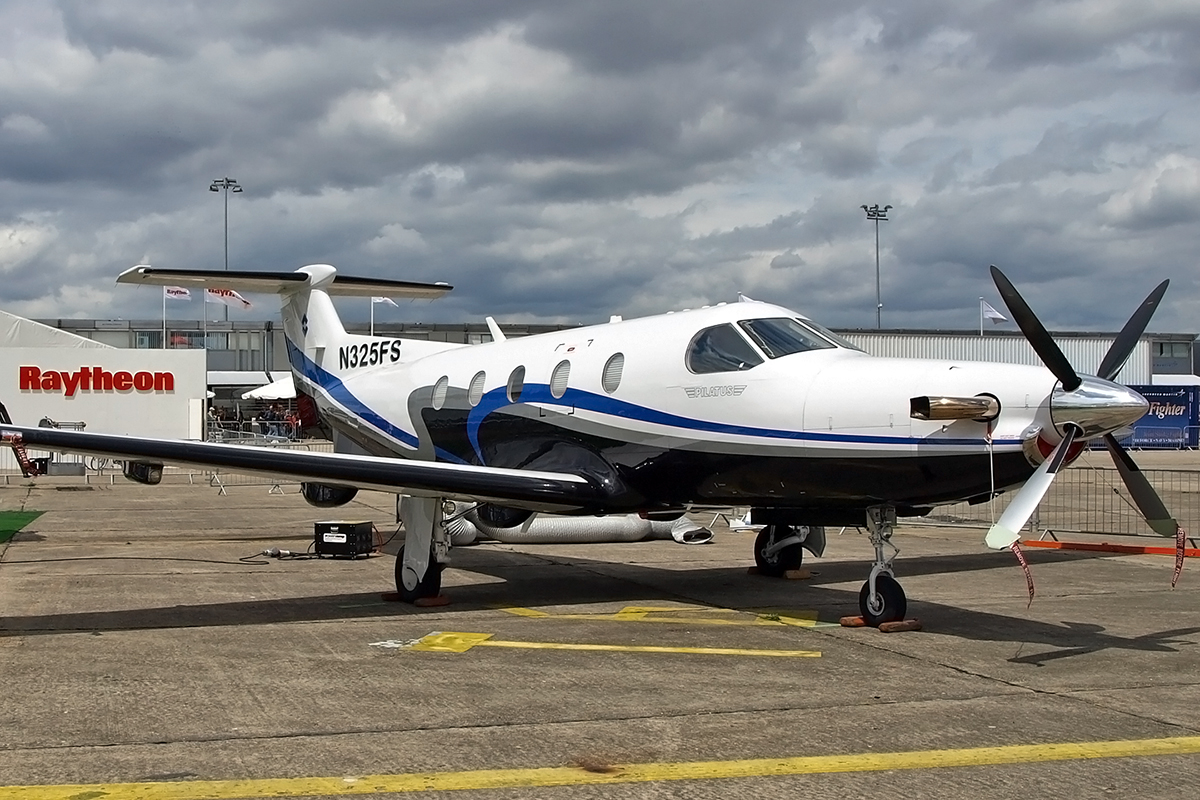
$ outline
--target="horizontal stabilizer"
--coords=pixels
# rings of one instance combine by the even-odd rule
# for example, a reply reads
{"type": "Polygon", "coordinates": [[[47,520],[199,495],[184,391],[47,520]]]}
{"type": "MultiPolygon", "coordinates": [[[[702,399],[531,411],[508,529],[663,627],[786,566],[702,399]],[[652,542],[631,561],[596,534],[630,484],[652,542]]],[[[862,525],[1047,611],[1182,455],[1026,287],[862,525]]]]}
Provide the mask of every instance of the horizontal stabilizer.
{"type": "MultiPolygon", "coordinates": [[[[147,265],[138,265],[118,275],[117,282],[126,284],[174,286],[189,288],[219,287],[244,292],[276,294],[287,294],[307,288],[313,279],[308,272],[234,271],[153,268],[147,265]]],[[[325,291],[331,295],[369,297],[376,296],[435,299],[454,288],[443,282],[429,283],[353,277],[337,275],[325,291]]]]}

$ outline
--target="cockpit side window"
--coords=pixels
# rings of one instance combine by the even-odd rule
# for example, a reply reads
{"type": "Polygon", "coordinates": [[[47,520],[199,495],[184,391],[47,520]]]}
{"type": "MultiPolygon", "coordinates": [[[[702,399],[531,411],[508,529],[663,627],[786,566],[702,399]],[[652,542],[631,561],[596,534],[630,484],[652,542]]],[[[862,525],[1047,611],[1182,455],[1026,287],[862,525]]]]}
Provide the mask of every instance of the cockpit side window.
{"type": "Polygon", "coordinates": [[[692,340],[688,347],[686,355],[686,363],[690,371],[699,374],[747,370],[762,363],[762,359],[732,325],[724,324],[700,331],[692,340]]]}
{"type": "Polygon", "coordinates": [[[769,358],[776,358],[800,352],[824,349],[833,349],[835,345],[818,335],[795,319],[789,318],[760,318],[739,321],[739,325],[769,358]]]}

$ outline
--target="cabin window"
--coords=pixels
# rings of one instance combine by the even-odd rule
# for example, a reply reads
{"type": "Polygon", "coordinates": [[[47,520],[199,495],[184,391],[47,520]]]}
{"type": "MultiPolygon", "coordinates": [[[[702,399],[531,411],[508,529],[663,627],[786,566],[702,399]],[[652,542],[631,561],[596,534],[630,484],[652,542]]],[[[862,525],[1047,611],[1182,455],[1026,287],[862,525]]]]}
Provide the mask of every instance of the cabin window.
{"type": "Polygon", "coordinates": [[[801,324],[798,320],[790,318],[771,318],[769,319],[749,319],[740,321],[739,325],[769,358],[776,358],[800,352],[823,349],[833,349],[834,345],[801,324]]]}
{"type": "Polygon", "coordinates": [[[624,356],[620,352],[610,357],[606,363],[602,375],[602,386],[605,392],[611,394],[615,392],[619,386],[622,378],[624,362],[624,356]]]}
{"type": "Polygon", "coordinates": [[[481,400],[483,395],[483,389],[486,376],[484,371],[479,371],[472,379],[469,385],[468,394],[468,398],[469,404],[473,407],[477,406],[481,400]]]}
{"type": "Polygon", "coordinates": [[[553,397],[557,399],[563,396],[567,388],[570,372],[570,362],[566,359],[557,364],[552,373],[550,383],[550,391],[553,397]]]}
{"type": "Polygon", "coordinates": [[[522,394],[526,371],[524,366],[518,366],[510,374],[507,385],[507,396],[510,403],[518,403],[522,394]]]}
{"type": "Polygon", "coordinates": [[[431,404],[435,410],[440,410],[444,406],[448,390],[448,376],[442,376],[435,384],[432,391],[431,404]]]}
{"type": "Polygon", "coordinates": [[[763,362],[762,357],[757,354],[741,334],[729,323],[701,330],[692,340],[687,349],[686,362],[689,370],[698,374],[748,370],[763,362]]]}

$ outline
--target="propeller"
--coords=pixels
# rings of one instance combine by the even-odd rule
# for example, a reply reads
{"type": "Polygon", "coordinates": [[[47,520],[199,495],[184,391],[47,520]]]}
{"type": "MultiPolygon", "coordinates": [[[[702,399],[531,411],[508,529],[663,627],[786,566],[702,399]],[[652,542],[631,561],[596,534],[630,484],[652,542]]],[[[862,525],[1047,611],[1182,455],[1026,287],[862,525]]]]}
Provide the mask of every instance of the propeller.
{"type": "MultiPolygon", "coordinates": [[[[1024,527],[1066,461],[1068,450],[1085,432],[1074,421],[1063,425],[1063,439],[1021,489],[997,522],[989,529],[986,539],[987,546],[997,549],[1013,546],[1020,537],[1019,531],[1024,527]]],[[[1068,395],[1094,379],[1082,380],[1060,349],[1013,285],[997,267],[991,265],[990,272],[1002,298],[1020,329],[1043,362],[1059,381],[1068,395]]],[[[1153,530],[1162,536],[1175,536],[1182,543],[1182,530],[1137,465],[1112,434],[1110,429],[1102,436],[1120,475],[1137,507],[1153,530]]],[[[1116,338],[1101,362],[1096,376],[1108,385],[1121,369],[1139,340],[1167,289],[1170,281],[1162,281],[1135,311],[1116,338]]],[[[1090,431],[1093,436],[1105,429],[1090,431]]]]}
{"type": "Polygon", "coordinates": [[[1030,518],[1052,483],[1057,474],[1065,464],[1067,453],[1080,431],[1077,426],[1069,425],[1062,440],[1035,472],[1013,499],[999,519],[989,530],[985,540],[988,548],[1001,549],[1013,545],[1020,537],[1020,531],[1030,518]]]}
{"type": "Polygon", "coordinates": [[[1064,354],[1011,282],[996,266],[992,265],[990,269],[993,280],[1016,323],[1039,357],[1068,393],[1081,386],[1082,381],[1064,354]]]}

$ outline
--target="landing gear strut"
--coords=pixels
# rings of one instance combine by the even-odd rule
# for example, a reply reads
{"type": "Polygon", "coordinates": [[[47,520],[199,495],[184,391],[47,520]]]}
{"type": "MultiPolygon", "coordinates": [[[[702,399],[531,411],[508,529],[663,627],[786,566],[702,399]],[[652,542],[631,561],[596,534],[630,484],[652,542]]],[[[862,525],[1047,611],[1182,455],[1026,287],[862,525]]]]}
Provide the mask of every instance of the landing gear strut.
{"type": "Polygon", "coordinates": [[[448,560],[449,542],[442,523],[443,507],[441,499],[431,498],[403,497],[400,504],[400,513],[405,529],[405,542],[398,552],[395,573],[396,587],[401,599],[406,602],[414,602],[419,599],[438,596],[441,586],[441,574],[444,563],[448,560]]]}
{"type": "Polygon", "coordinates": [[[877,627],[882,623],[904,620],[907,608],[905,594],[893,575],[892,562],[899,551],[890,541],[896,521],[895,507],[890,506],[875,506],[867,508],[867,526],[869,537],[875,551],[875,560],[868,579],[860,591],[859,603],[861,615],[868,626],[877,627]],[[885,557],[884,549],[885,545],[893,551],[885,557]]]}

